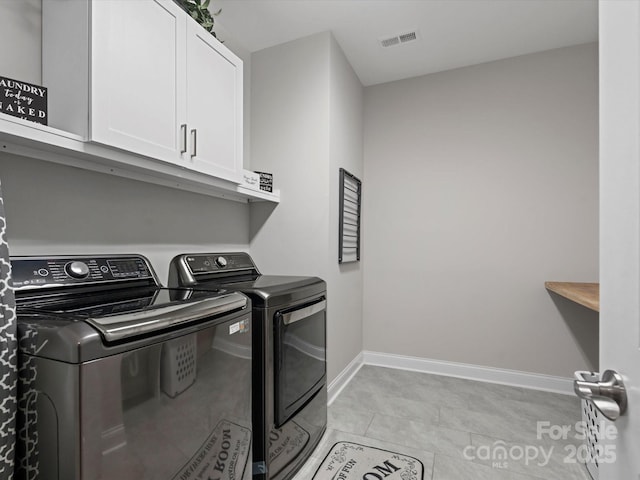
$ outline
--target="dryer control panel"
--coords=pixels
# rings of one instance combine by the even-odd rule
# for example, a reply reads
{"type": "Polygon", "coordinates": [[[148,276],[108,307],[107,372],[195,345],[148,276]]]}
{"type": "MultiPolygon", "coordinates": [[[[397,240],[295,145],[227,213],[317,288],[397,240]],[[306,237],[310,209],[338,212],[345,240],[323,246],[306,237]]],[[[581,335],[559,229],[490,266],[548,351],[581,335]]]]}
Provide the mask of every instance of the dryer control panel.
{"type": "Polygon", "coordinates": [[[228,282],[232,279],[258,277],[260,273],[249,255],[243,252],[210,253],[184,254],[179,255],[172,260],[169,271],[169,287],[191,287],[205,281],[221,281],[228,282]]]}
{"type": "Polygon", "coordinates": [[[205,254],[183,255],[184,264],[188,267],[192,274],[207,274],[226,271],[246,271],[257,270],[250,257],[244,253],[223,253],[219,254],[205,254]]]}

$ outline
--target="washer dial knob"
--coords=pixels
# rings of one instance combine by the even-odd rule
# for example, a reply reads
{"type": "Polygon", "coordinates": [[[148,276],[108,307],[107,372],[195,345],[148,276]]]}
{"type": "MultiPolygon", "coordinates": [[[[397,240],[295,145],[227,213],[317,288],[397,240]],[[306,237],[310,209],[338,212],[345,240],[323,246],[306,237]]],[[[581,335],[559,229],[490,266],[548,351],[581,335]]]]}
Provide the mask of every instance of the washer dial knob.
{"type": "Polygon", "coordinates": [[[79,261],[74,261],[66,264],[65,267],[65,271],[69,276],[73,278],[80,279],[86,278],[89,274],[89,268],[86,263],[79,261]]]}
{"type": "Polygon", "coordinates": [[[227,265],[227,261],[225,257],[220,256],[215,259],[215,261],[216,265],[220,268],[225,268],[227,265]]]}

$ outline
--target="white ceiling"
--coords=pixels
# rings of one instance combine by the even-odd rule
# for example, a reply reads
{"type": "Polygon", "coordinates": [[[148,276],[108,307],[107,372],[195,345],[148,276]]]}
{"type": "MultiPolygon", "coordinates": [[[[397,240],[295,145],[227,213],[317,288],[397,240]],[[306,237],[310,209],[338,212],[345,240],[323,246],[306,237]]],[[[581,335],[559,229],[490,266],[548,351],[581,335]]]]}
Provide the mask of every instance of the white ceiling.
{"type": "Polygon", "coordinates": [[[597,41],[597,0],[212,0],[211,9],[222,8],[222,14],[215,19],[224,33],[232,37],[234,43],[252,52],[322,31],[332,31],[362,82],[366,86],[554,48],[597,41]],[[419,41],[383,48],[379,44],[380,38],[396,35],[418,28],[419,41]]]}

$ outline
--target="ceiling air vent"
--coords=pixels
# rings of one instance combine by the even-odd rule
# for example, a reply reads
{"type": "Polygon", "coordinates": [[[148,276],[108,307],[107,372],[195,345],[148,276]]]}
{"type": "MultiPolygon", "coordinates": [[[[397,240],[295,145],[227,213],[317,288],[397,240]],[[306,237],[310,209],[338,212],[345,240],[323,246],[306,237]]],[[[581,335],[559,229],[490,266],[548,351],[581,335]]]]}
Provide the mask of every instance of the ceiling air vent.
{"type": "Polygon", "coordinates": [[[405,43],[417,40],[417,35],[415,31],[414,32],[404,33],[406,34],[399,35],[399,38],[401,43],[405,43]]]}
{"type": "Polygon", "coordinates": [[[382,39],[380,41],[382,47],[388,47],[399,44],[400,40],[398,36],[388,38],[382,39]]]}
{"type": "Polygon", "coordinates": [[[384,38],[380,38],[379,41],[381,46],[386,48],[387,47],[408,43],[415,41],[419,38],[417,30],[416,30],[384,38]]]}

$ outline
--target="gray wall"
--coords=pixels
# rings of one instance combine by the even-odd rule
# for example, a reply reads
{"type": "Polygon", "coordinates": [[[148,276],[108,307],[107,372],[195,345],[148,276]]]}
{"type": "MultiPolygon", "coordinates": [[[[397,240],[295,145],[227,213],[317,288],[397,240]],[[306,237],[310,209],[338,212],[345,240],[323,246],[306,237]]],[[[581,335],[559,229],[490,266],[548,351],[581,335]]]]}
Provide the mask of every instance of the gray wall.
{"type": "Polygon", "coordinates": [[[597,314],[545,292],[544,280],[598,282],[598,85],[597,46],[589,43],[365,88],[364,264],[364,348],[368,350],[571,377],[573,370],[597,367],[597,314]]]}
{"type": "Polygon", "coordinates": [[[274,187],[282,190],[281,202],[274,211],[269,205],[255,205],[251,213],[251,248],[257,262],[264,271],[277,271],[284,274],[325,276],[326,270],[329,215],[329,171],[328,167],[329,145],[329,34],[320,34],[257,52],[252,55],[252,98],[251,111],[253,159],[251,168],[274,173],[274,187]]]}
{"type": "Polygon", "coordinates": [[[6,214],[8,238],[11,255],[38,255],[84,253],[139,253],[147,255],[162,281],[166,283],[169,260],[179,253],[218,250],[246,250],[248,246],[249,207],[243,204],[64,166],[0,153],[0,170],[6,214]]]}
{"type": "Polygon", "coordinates": [[[359,178],[363,179],[363,87],[337,42],[331,36],[330,53],[329,124],[330,161],[329,166],[329,219],[328,258],[329,300],[332,308],[328,326],[328,332],[330,340],[329,351],[331,362],[329,366],[330,379],[332,379],[350,363],[363,349],[363,271],[361,262],[338,264],[339,207],[339,168],[343,168],[359,178]]]}
{"type": "Polygon", "coordinates": [[[323,33],[254,53],[252,57],[252,168],[273,172],[275,186],[282,190],[281,204],[274,210],[267,205],[253,205],[251,212],[251,252],[262,270],[289,274],[320,276],[328,282],[328,379],[332,380],[362,351],[362,272],[359,264],[339,267],[337,263],[337,197],[338,167],[344,167],[356,174],[362,173],[362,86],[330,33],[323,33]]]}

